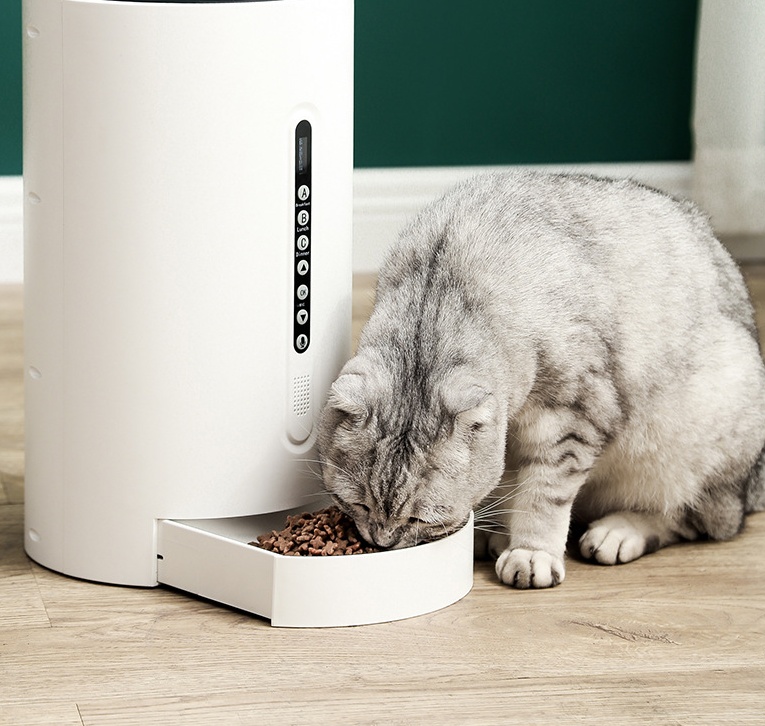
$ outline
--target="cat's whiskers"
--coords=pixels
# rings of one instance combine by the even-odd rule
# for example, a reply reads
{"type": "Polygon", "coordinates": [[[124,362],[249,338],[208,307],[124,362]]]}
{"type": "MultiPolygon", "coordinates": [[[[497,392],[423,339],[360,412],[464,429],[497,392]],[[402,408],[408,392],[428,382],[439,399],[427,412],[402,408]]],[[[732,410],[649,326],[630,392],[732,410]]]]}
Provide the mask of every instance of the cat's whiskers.
{"type": "Polygon", "coordinates": [[[501,489],[516,488],[520,485],[517,476],[521,470],[506,470],[503,476],[495,487],[493,491],[496,491],[501,489]]]}
{"type": "Polygon", "coordinates": [[[485,508],[501,505],[509,501],[514,498],[520,487],[515,486],[510,491],[506,492],[500,496],[493,496],[487,497],[484,501],[488,502],[485,508]]]}
{"type": "Polygon", "coordinates": [[[521,486],[517,483],[510,488],[511,489],[500,496],[496,497],[490,496],[484,501],[488,503],[476,510],[476,518],[482,517],[487,518],[494,515],[504,514],[515,511],[521,511],[503,506],[514,498],[521,486]]]}
{"type": "Polygon", "coordinates": [[[337,470],[342,473],[346,476],[350,477],[352,475],[346,469],[340,466],[330,462],[315,458],[299,458],[301,459],[296,459],[296,461],[309,464],[319,464],[320,467],[330,467],[337,470]]]}
{"type": "Polygon", "coordinates": [[[503,522],[509,514],[526,512],[526,510],[515,508],[508,505],[523,486],[524,482],[519,482],[513,477],[502,481],[484,501],[484,505],[475,510],[474,514],[475,520],[474,526],[476,530],[485,532],[489,534],[508,534],[508,527],[503,522]]]}
{"type": "Polygon", "coordinates": [[[476,510],[475,515],[477,519],[489,519],[501,515],[520,512],[524,512],[527,510],[509,507],[504,507],[500,505],[487,507],[476,510]]]}
{"type": "Polygon", "coordinates": [[[304,468],[302,472],[306,472],[313,478],[323,482],[323,478],[320,471],[318,471],[309,464],[311,463],[307,463],[304,468]]]}
{"type": "MultiPolygon", "coordinates": [[[[330,467],[341,473],[346,479],[351,480],[353,479],[352,474],[347,470],[335,464],[317,459],[304,458],[295,460],[306,465],[306,470],[315,478],[324,483],[324,478],[320,468],[318,471],[310,465],[317,464],[321,467],[330,467]]],[[[326,491],[326,488],[322,488],[326,491]]]]}
{"type": "Polygon", "coordinates": [[[507,435],[509,437],[520,443],[521,439],[508,428],[507,435]]]}
{"type": "Polygon", "coordinates": [[[475,525],[474,530],[490,534],[508,535],[509,533],[508,528],[497,525],[496,527],[492,527],[475,525]]]}
{"type": "Polygon", "coordinates": [[[317,499],[326,498],[329,494],[328,490],[322,489],[315,492],[307,493],[302,496],[303,499],[317,499]]]}

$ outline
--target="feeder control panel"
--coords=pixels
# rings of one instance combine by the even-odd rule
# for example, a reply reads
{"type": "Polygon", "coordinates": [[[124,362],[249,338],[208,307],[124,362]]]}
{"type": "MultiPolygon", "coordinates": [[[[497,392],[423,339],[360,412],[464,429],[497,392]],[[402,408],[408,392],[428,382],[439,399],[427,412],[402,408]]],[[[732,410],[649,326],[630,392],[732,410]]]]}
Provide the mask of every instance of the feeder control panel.
{"type": "Polygon", "coordinates": [[[311,261],[312,241],[311,237],[312,195],[311,170],[312,158],[312,126],[307,120],[303,120],[296,126],[294,155],[295,161],[294,188],[294,262],[293,275],[294,287],[293,310],[293,349],[299,354],[304,354],[310,345],[311,315],[311,261]]]}
{"type": "Polygon", "coordinates": [[[288,380],[287,405],[287,433],[293,443],[301,444],[308,439],[313,428],[312,403],[312,354],[308,351],[311,346],[312,314],[312,259],[314,219],[314,194],[312,182],[313,132],[312,124],[306,119],[302,119],[295,126],[293,142],[293,181],[290,191],[293,200],[289,207],[292,217],[290,224],[292,229],[290,254],[291,266],[291,345],[288,380]]]}

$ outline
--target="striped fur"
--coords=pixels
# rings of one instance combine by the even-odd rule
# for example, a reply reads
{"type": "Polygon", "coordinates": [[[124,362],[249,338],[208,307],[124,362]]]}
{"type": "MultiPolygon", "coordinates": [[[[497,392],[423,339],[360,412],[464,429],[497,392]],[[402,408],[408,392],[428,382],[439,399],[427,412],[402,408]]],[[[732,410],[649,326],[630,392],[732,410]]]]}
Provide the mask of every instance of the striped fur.
{"type": "Polygon", "coordinates": [[[333,386],[320,425],[319,443],[326,487],[356,521],[363,536],[383,546],[405,547],[453,531],[484,501],[491,517],[490,536],[477,547],[496,556],[498,578],[515,587],[547,587],[563,581],[565,548],[572,514],[590,524],[579,545],[582,555],[603,563],[624,562],[678,540],[706,536],[725,540],[740,531],[746,511],[765,506],[761,473],[765,428],[765,377],[751,305],[740,273],[695,207],[630,181],[521,171],[477,177],[460,185],[421,212],[391,249],[379,278],[375,309],[361,336],[359,349],[333,386]]]}

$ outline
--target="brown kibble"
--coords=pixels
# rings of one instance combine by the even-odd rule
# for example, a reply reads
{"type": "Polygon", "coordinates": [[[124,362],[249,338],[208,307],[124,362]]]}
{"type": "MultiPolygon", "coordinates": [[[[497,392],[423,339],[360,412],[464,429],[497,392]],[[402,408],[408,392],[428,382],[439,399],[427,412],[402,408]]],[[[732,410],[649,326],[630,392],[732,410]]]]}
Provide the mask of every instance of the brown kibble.
{"type": "Polygon", "coordinates": [[[382,551],[380,549],[363,541],[353,521],[335,506],[313,513],[302,513],[298,515],[291,515],[286,518],[286,525],[284,529],[260,535],[250,545],[281,554],[295,556],[327,556],[369,553],[382,551]]]}

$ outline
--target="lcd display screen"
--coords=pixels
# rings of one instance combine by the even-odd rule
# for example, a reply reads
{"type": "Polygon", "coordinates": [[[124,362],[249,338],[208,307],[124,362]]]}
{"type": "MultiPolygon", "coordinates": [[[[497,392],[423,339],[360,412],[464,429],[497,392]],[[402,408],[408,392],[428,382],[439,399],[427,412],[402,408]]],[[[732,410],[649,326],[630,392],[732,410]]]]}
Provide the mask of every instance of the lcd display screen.
{"type": "Polygon", "coordinates": [[[297,142],[297,156],[296,160],[297,172],[300,175],[304,175],[310,173],[310,159],[309,136],[299,136],[297,142]]]}

